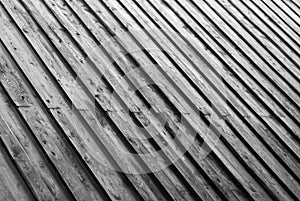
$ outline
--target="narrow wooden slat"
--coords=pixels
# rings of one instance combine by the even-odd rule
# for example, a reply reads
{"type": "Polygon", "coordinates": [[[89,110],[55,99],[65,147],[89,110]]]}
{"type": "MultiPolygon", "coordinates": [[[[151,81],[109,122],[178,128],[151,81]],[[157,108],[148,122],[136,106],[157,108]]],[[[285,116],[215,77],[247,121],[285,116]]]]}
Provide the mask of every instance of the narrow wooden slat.
{"type": "Polygon", "coordinates": [[[133,201],[150,200],[300,200],[300,41],[300,2],[292,0],[113,0],[1,0],[0,8],[0,200],[128,200],[133,201]]]}

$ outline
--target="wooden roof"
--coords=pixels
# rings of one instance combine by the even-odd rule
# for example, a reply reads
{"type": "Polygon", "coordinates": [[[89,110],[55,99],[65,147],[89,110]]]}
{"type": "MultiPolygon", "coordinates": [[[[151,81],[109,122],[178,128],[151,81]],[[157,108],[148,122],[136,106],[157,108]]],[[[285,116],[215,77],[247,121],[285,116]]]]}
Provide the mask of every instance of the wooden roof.
{"type": "Polygon", "coordinates": [[[230,201],[253,200],[300,200],[300,2],[296,0],[0,0],[0,201],[67,200],[103,201],[110,200],[139,201],[174,200],[226,200],[230,201]]]}

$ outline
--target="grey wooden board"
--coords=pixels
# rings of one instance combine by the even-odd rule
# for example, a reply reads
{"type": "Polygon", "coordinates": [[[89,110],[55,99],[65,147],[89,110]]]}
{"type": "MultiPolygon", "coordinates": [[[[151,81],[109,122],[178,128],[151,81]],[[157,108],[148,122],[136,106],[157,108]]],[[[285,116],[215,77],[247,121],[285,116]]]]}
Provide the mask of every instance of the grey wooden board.
{"type": "Polygon", "coordinates": [[[78,0],[0,0],[0,200],[137,200],[300,200],[300,2],[295,0],[78,0]]]}

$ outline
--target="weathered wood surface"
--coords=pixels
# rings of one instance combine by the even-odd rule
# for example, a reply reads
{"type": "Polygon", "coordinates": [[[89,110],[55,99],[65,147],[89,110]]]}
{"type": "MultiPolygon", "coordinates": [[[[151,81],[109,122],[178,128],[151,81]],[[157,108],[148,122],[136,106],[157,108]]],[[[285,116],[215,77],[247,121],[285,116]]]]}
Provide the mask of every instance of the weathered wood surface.
{"type": "Polygon", "coordinates": [[[0,0],[0,200],[50,200],[122,200],[126,201],[155,200],[300,200],[300,4],[298,0],[0,0]]]}

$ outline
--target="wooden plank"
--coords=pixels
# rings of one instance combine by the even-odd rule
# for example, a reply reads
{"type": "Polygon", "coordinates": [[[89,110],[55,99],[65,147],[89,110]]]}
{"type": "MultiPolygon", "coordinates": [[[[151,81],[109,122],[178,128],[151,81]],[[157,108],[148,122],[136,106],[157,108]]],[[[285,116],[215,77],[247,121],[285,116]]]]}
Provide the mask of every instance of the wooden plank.
{"type": "Polygon", "coordinates": [[[24,200],[26,201],[35,200],[35,198],[26,185],[26,184],[23,179],[14,165],[12,160],[10,158],[9,154],[7,150],[6,151],[1,137],[0,142],[1,143],[0,150],[0,192],[1,200],[6,201],[11,201],[24,200]]]}
{"type": "MultiPolygon", "coordinates": [[[[257,128],[257,132],[260,133],[264,132],[257,126],[257,122],[251,125],[255,127],[253,128],[257,128]]],[[[147,6],[143,5],[143,8],[145,8],[147,12],[147,13],[151,13],[151,16],[155,16],[154,12],[153,14],[148,8],[147,10],[147,6]]],[[[185,49],[182,51],[190,55],[191,56],[194,53],[189,53],[191,52],[187,49],[185,49]]],[[[227,101],[231,102],[232,98],[230,98],[229,93],[228,93],[224,95],[227,95],[227,101]]],[[[242,115],[248,115],[248,117],[251,112],[249,111],[247,112],[241,111],[242,113],[242,115]]],[[[239,110],[241,109],[241,106],[237,106],[236,101],[231,104],[233,104],[237,107],[235,108],[239,110]]],[[[184,45],[181,45],[181,47],[177,47],[179,50],[182,47],[184,47],[184,45]]],[[[191,78],[194,76],[190,74],[189,73],[189,77],[191,78]]],[[[298,169],[296,168],[294,172],[298,173],[297,172],[299,171],[295,171],[298,169]]],[[[279,154],[283,151],[279,151],[277,153],[279,154]]],[[[212,80],[214,78],[209,78],[209,80],[212,80]]],[[[164,30],[168,30],[165,28],[161,29],[164,30]]],[[[268,136],[268,134],[264,135],[261,136],[268,136]]],[[[179,53],[174,53],[177,55],[179,55],[179,53]]],[[[194,60],[192,60],[196,63],[198,62],[194,60]]],[[[205,64],[198,64],[202,66],[205,64]]],[[[293,162],[292,163],[288,162],[290,163],[288,164],[293,164],[293,162]]],[[[185,60],[183,59],[181,58],[181,60],[185,60]]],[[[268,141],[271,143],[273,142],[268,141]]],[[[158,21],[157,21],[158,23],[160,22],[158,21]]],[[[164,27],[163,24],[162,27],[164,27]]],[[[192,56],[191,59],[193,59],[192,56]]],[[[227,74],[223,75],[226,76],[226,75],[227,74]]],[[[167,33],[170,34],[172,33],[167,33]]],[[[250,122],[251,124],[251,119],[250,122]]],[[[285,158],[287,157],[282,157],[285,158]]],[[[216,87],[218,87],[217,85],[216,87]]],[[[291,165],[293,166],[295,165],[291,165]]],[[[178,43],[178,40],[177,41],[178,43]]],[[[195,75],[195,72],[194,73],[195,75]]]]}
{"type": "MultiPolygon", "coordinates": [[[[229,13],[237,19],[241,25],[243,25],[247,27],[249,32],[249,30],[258,29],[263,33],[256,34],[262,39],[266,38],[269,43],[273,43],[272,44],[277,46],[283,54],[291,59],[296,66],[298,65],[299,53],[299,49],[297,50],[298,49],[284,36],[280,34],[282,33],[278,28],[270,26],[267,24],[265,24],[263,20],[255,15],[255,14],[244,5],[240,2],[220,1],[219,1],[229,13]],[[293,47],[289,46],[293,45],[293,47]]],[[[298,71],[298,69],[293,67],[293,71],[298,71]]]]}
{"type": "Polygon", "coordinates": [[[289,15],[286,14],[287,11],[288,13],[288,8],[284,7],[284,4],[279,7],[278,4],[273,1],[269,1],[263,0],[263,1],[268,8],[269,8],[278,16],[290,27],[294,30],[294,32],[298,34],[299,35],[300,28],[299,24],[300,24],[299,20],[297,20],[297,16],[295,15],[291,15],[294,13],[290,12],[289,11],[289,15]],[[289,16],[290,15],[294,16],[293,17],[293,18],[289,16]],[[281,9],[285,8],[284,9],[284,10],[281,9]]]}
{"type": "MultiPolygon", "coordinates": [[[[253,142],[253,144],[258,144],[258,142],[253,142]]],[[[241,130],[238,131],[241,133],[243,133],[243,131],[241,130]]],[[[128,10],[137,10],[133,8],[131,9],[128,10]]],[[[247,139],[248,134],[247,136],[246,134],[245,138],[247,139]]],[[[192,77],[192,75],[189,75],[189,77],[192,77]]],[[[128,6],[130,3],[127,3],[128,6]]],[[[255,148],[256,150],[259,148],[255,148]]],[[[275,169],[278,167],[276,166],[275,165],[276,168],[275,169]]],[[[249,132],[250,131],[246,132],[249,133],[249,132]]],[[[176,52],[175,54],[177,55],[176,52]]],[[[181,60],[182,60],[182,59],[181,58],[181,60]]],[[[202,88],[202,90],[203,90],[203,89],[202,88]]],[[[218,106],[218,108],[219,108],[219,107],[218,106]]],[[[240,129],[241,129],[241,128],[240,127],[240,129]]],[[[249,141],[249,138],[248,139],[249,141]]],[[[252,143],[251,142],[251,144],[252,144],[252,143]]]]}
{"type": "Polygon", "coordinates": [[[300,6],[297,1],[265,0],[232,1],[228,0],[196,1],[170,0],[105,0],[101,1],[85,0],[2,0],[0,4],[0,150],[0,193],[4,200],[200,200],[300,200],[300,119],[300,74],[299,65],[300,57],[299,12],[300,6]]]}
{"type": "Polygon", "coordinates": [[[292,83],[292,87],[298,88],[300,87],[296,85],[299,81],[299,66],[291,61],[288,57],[282,53],[280,49],[277,49],[275,45],[267,40],[265,36],[262,36],[262,33],[258,32],[254,27],[248,28],[250,29],[245,28],[244,23],[240,23],[226,12],[223,7],[221,7],[216,1],[207,2],[211,8],[215,9],[216,13],[219,14],[222,19],[230,25],[232,29],[241,34],[245,40],[249,42],[259,52],[266,57],[270,57],[277,61],[279,65],[276,70],[278,72],[283,72],[287,79],[291,78],[290,82],[292,83]]]}
{"type": "Polygon", "coordinates": [[[128,19],[128,18],[127,17],[127,19],[128,19]]]}
{"type": "MultiPolygon", "coordinates": [[[[15,135],[5,120],[5,119],[9,119],[9,117],[5,116],[5,118],[2,116],[7,114],[1,114],[1,120],[0,118],[1,128],[1,138],[3,142],[8,150],[11,156],[18,165],[18,169],[22,172],[29,186],[33,190],[34,194],[37,199],[52,200],[56,199],[61,200],[66,200],[70,199],[60,190],[65,190],[57,185],[57,184],[50,175],[43,174],[46,170],[41,171],[40,165],[35,163],[31,160],[23,147],[27,147],[28,150],[29,145],[25,146],[19,142],[17,138],[20,135],[15,135]]],[[[4,78],[2,73],[1,80],[9,80],[12,86],[19,86],[11,83],[16,80],[6,77],[4,78]]],[[[1,100],[1,107],[3,111],[8,112],[5,108],[6,108],[2,99],[1,100]]],[[[2,69],[6,72],[10,74],[9,69],[2,69]]],[[[34,154],[29,154],[29,155],[36,158],[32,159],[34,160],[38,158],[37,156],[32,156],[34,154]]],[[[14,128],[18,126],[17,124],[12,124],[14,128]]],[[[22,105],[21,107],[26,107],[26,105],[22,105]]],[[[8,113],[10,117],[13,114],[8,113]]],[[[4,66],[1,61],[1,65],[4,66]]],[[[39,163],[42,164],[41,160],[39,163]]]]}
{"type": "Polygon", "coordinates": [[[299,28],[300,25],[300,20],[299,13],[294,13],[292,9],[287,5],[292,5],[290,1],[274,0],[273,0],[273,4],[275,4],[277,8],[281,9],[283,13],[291,19],[294,23],[298,25],[299,28]]]}
{"type": "MultiPolygon", "coordinates": [[[[259,97],[263,99],[261,100],[268,105],[266,106],[271,108],[270,111],[274,114],[278,109],[281,110],[274,102],[273,104],[271,99],[268,99],[268,101],[264,101],[262,100],[266,98],[268,98],[268,94],[264,94],[262,97],[261,95],[264,92],[252,87],[256,85],[254,82],[248,79],[247,82],[249,81],[253,83],[248,83],[247,86],[251,86],[250,90],[256,90],[252,93],[260,95],[259,97]]],[[[266,117],[271,116],[267,114],[270,112],[265,109],[265,108],[254,106],[253,108],[256,112],[258,114],[262,117],[266,117]]],[[[241,76],[238,77],[245,80],[249,75],[251,75],[255,73],[255,79],[260,78],[260,75],[256,72],[249,66],[250,67],[245,70],[251,70],[249,74],[244,74],[241,76]]],[[[229,55],[233,55],[234,53],[235,58],[240,58],[240,56],[236,52],[232,50],[229,55]]],[[[226,58],[225,62],[228,62],[228,64],[230,68],[234,67],[231,61],[226,58]]],[[[278,116],[279,120],[283,120],[284,118],[283,119],[284,112],[280,112],[278,116]]],[[[293,142],[291,143],[287,142],[290,141],[289,137],[285,139],[285,140],[290,147],[291,149],[293,142]]],[[[266,86],[267,85],[266,80],[260,79],[259,83],[265,83],[262,85],[266,86]]],[[[219,42],[224,42],[226,41],[222,41],[222,39],[223,38],[218,35],[214,35],[214,37],[221,40],[221,41],[219,42]]],[[[238,68],[234,68],[235,71],[239,73],[244,73],[238,68]]],[[[251,96],[247,98],[243,98],[243,100],[248,102],[248,101],[252,99],[251,96]]],[[[246,62],[242,60],[239,62],[242,62],[243,66],[248,66],[247,62],[246,62]]],[[[289,124],[294,124],[292,120],[287,120],[286,123],[289,124]]],[[[210,44],[214,44],[214,43],[211,39],[206,37],[205,40],[210,40],[210,44]]],[[[217,49],[221,52],[220,47],[216,46],[213,46],[213,49],[217,49]]],[[[240,90],[239,90],[238,91],[239,95],[246,94],[240,90]]],[[[197,31],[201,31],[201,33],[205,34],[206,33],[195,27],[194,27],[197,31]]],[[[223,57],[227,54],[226,52],[222,53],[218,52],[223,57]]],[[[276,88],[272,89],[272,94],[276,93],[276,88]]],[[[277,128],[275,127],[279,124],[274,124],[273,123],[272,128],[277,128]]],[[[272,119],[266,118],[264,119],[269,122],[272,119]]],[[[293,133],[297,133],[298,129],[294,129],[293,133]]],[[[216,34],[216,32],[212,30],[211,34],[216,34]]],[[[297,148],[295,146],[295,153],[297,152],[297,148]]],[[[214,61],[210,60],[211,63],[214,63],[214,61]]],[[[278,133],[282,133],[282,131],[278,132],[277,130],[278,133]]],[[[181,12],[182,15],[185,12],[181,12]]],[[[203,21],[201,22],[205,23],[207,22],[203,21]]],[[[205,27],[209,28],[209,25],[205,27]]],[[[253,104],[250,101],[250,105],[253,104]]],[[[295,124],[294,126],[298,127],[295,124]]],[[[279,137],[284,137],[284,135],[282,136],[279,137]]],[[[236,84],[232,85],[235,86],[236,84]]],[[[252,101],[256,102],[255,100],[252,101]]],[[[227,74],[226,72],[225,75],[227,74]]]]}
{"type": "Polygon", "coordinates": [[[295,14],[299,17],[300,17],[299,14],[300,11],[298,7],[290,0],[286,1],[283,1],[283,3],[287,4],[285,5],[289,7],[289,9],[291,9],[294,13],[295,14]]]}
{"type": "MultiPolygon", "coordinates": [[[[42,145],[48,156],[58,169],[63,176],[63,178],[68,185],[74,195],[79,199],[87,198],[92,199],[100,199],[99,195],[97,196],[95,190],[89,189],[92,187],[90,183],[87,179],[87,176],[81,176],[85,174],[78,168],[82,168],[73,160],[77,160],[74,158],[74,153],[69,153],[67,151],[68,147],[63,147],[66,146],[63,141],[58,140],[62,138],[58,135],[55,136],[56,131],[53,129],[41,115],[44,115],[34,106],[30,107],[17,107],[22,116],[26,121],[26,122],[38,139],[40,144],[42,145]],[[79,179],[83,177],[86,177],[85,180],[79,179]],[[58,146],[61,143],[62,147],[58,146]]],[[[21,53],[26,54],[26,50],[22,48],[11,40],[11,44],[16,48],[14,49],[10,49],[10,51],[14,50],[13,54],[17,55],[21,53]]],[[[30,95],[29,96],[27,92],[23,94],[18,94],[19,96],[23,95],[25,98],[29,99],[30,95]]],[[[29,62],[23,61],[23,64],[31,63],[31,67],[34,67],[35,62],[29,62]]],[[[45,85],[37,84],[37,86],[48,87],[45,85]]],[[[23,58],[19,56],[13,58],[19,58],[19,59],[23,58]]],[[[52,104],[49,108],[54,108],[52,104]]],[[[53,90],[51,95],[54,95],[53,90]]],[[[30,75],[30,73],[27,71],[28,75],[30,75]]],[[[51,96],[46,95],[47,98],[51,96]]],[[[34,68],[30,69],[34,71],[34,68]]],[[[10,93],[12,90],[9,90],[10,93]]],[[[31,74],[33,76],[35,74],[31,74]]]]}
{"type": "Polygon", "coordinates": [[[260,12],[255,12],[258,13],[263,12],[264,15],[268,17],[268,20],[272,21],[275,25],[276,26],[280,27],[282,30],[283,31],[293,39],[295,39],[296,43],[299,43],[299,35],[292,30],[288,25],[269,8],[263,3],[263,2],[254,0],[252,1],[245,1],[245,4],[254,9],[260,9],[260,12]]]}

